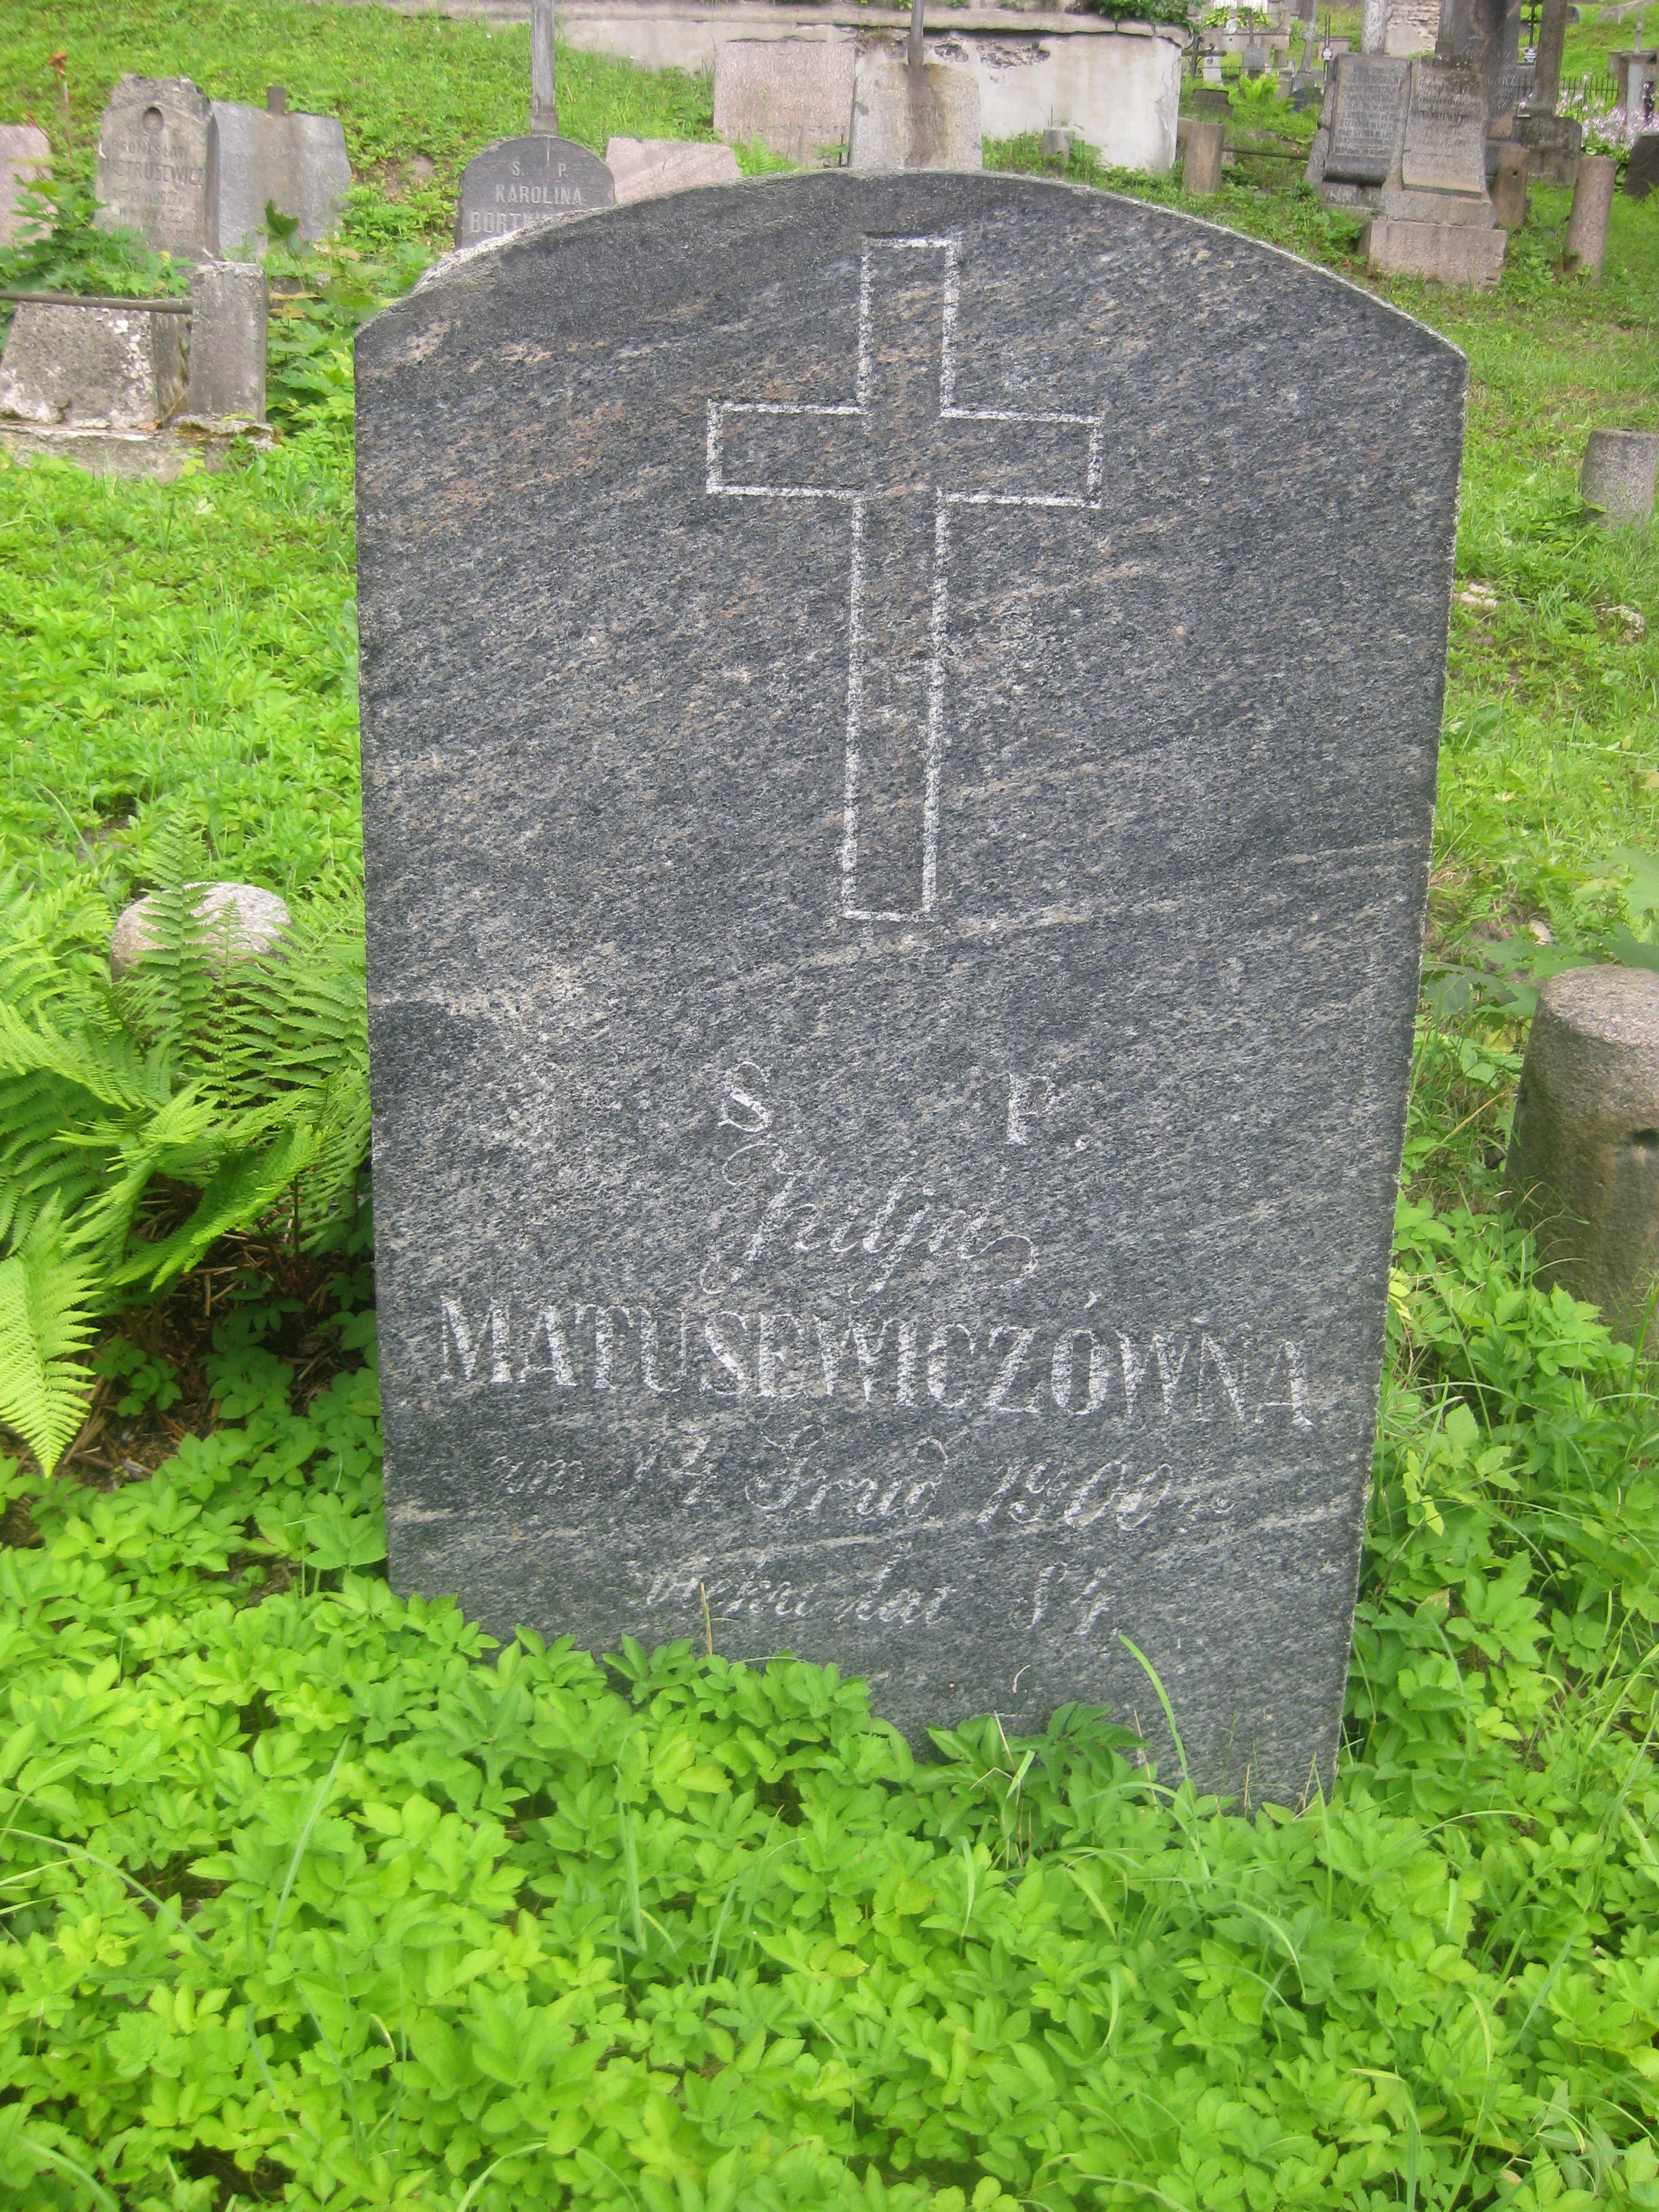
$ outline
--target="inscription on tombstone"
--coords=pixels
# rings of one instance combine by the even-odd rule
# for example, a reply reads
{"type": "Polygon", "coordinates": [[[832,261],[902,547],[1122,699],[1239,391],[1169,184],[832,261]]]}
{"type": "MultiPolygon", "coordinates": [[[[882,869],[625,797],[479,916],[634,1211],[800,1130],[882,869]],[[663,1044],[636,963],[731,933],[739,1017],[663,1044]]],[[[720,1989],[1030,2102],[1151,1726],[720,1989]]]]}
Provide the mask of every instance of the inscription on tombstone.
{"type": "Polygon", "coordinates": [[[1330,142],[1325,161],[1324,175],[1334,179],[1381,185],[1389,174],[1395,146],[1401,90],[1411,64],[1407,60],[1376,55],[1339,55],[1334,61],[1334,88],[1330,142]]]}
{"type": "Polygon", "coordinates": [[[495,143],[476,156],[463,173],[454,235],[458,247],[476,245],[550,219],[564,218],[615,204],[615,191],[611,173],[600,160],[580,144],[538,134],[495,143]]]}
{"type": "Polygon", "coordinates": [[[1485,194],[1486,94],[1478,70],[1471,64],[1414,58],[1411,63],[1401,155],[1401,181],[1407,190],[1485,194]]]}
{"type": "Polygon", "coordinates": [[[1200,1784],[1294,1800],[1334,1759],[1373,1433],[1426,877],[1462,427],[1462,358],[1431,331],[1322,272],[1169,211],[1020,178],[821,174],[640,204],[443,270],[359,336],[360,581],[380,1304],[392,1578],[599,1649],[693,1636],[735,1657],[792,1650],[868,1676],[875,1705],[912,1734],[992,1708],[1024,1730],[1072,1699],[1163,1729],[1131,1640],[1159,1671],[1200,1784]],[[1332,356],[1365,361],[1364,380],[1321,379],[1332,356]]]}
{"type": "Polygon", "coordinates": [[[106,229],[129,229],[140,234],[151,249],[200,259],[217,252],[217,131],[210,101],[187,78],[151,79],[129,76],[119,81],[100,121],[96,168],[97,227],[106,229]]]}

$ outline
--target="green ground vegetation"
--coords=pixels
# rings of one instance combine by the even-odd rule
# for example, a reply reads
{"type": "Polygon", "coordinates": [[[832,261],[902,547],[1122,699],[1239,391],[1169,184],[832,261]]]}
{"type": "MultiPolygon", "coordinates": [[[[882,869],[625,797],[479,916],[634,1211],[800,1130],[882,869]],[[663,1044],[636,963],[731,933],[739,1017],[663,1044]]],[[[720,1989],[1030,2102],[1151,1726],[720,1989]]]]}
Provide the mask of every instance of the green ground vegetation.
{"type": "MultiPolygon", "coordinates": [[[[0,2194],[31,2212],[246,2212],[253,2206],[717,2212],[783,2208],[1436,2208],[1659,2207],[1659,1483],[1650,1370],[1586,1308],[1540,1286],[1500,1201],[1502,1148],[1533,988],[1561,960],[1659,961],[1659,541],[1602,531],[1577,501],[1576,460],[1596,422],[1659,423],[1659,204],[1617,203],[1605,282],[1560,281],[1561,198],[1540,192],[1498,295],[1475,301],[1389,288],[1468,352],[1472,385],[1425,984],[1396,1247],[1376,1483],[1338,1786],[1293,1811],[1198,1799],[1171,1745],[1075,1711],[1028,1743],[981,1721],[915,1758],[830,1669],[730,1663],[713,1619],[705,1649],[589,1657],[526,1637],[499,1650],[449,1603],[398,1601],[385,1586],[368,1182],[345,1170],[361,1080],[351,440],[350,331],[441,245],[461,162],[522,117],[524,32],[292,0],[0,4],[0,115],[31,112],[55,134],[64,213],[57,235],[4,264],[4,283],[177,287],[179,272],[85,229],[95,115],[123,69],[187,70],[215,92],[342,112],[361,182],[337,248],[276,264],[273,452],[166,488],[103,483],[57,465],[0,469],[0,1325],[14,1346],[50,1307],[25,1249],[104,1269],[91,1377],[49,1476],[20,1442],[0,1465],[0,2194]],[[321,1005],[225,999],[175,888],[205,872],[283,890],[317,948],[321,1005]],[[104,965],[111,915],[137,891],[173,887],[162,954],[122,996],[104,965]],[[281,1039],[262,1076],[247,1040],[262,1021],[281,1039]]],[[[708,86],[562,56],[561,111],[574,136],[708,131],[708,86]]],[[[1352,222],[1322,210],[1286,166],[1241,161],[1206,214],[1364,282],[1352,222]]],[[[1182,206],[1181,183],[1109,177],[1079,149],[1066,173],[1182,206]]],[[[1035,141],[991,149],[1005,166],[1042,168],[1035,141]]]]}

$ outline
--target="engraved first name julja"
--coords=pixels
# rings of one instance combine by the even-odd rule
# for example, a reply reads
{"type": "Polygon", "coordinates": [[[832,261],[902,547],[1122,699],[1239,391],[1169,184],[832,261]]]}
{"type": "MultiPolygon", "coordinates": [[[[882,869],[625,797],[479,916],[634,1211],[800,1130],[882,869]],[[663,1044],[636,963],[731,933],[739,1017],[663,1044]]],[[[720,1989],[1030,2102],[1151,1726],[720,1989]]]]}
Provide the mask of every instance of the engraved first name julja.
{"type": "Polygon", "coordinates": [[[360,568],[377,1257],[392,1573],[398,1588],[454,1592],[498,1634],[523,1625],[600,1650],[686,1638],[756,1662],[784,1650],[866,1678],[873,1705],[913,1736],[988,1710],[1030,1731],[1067,1704],[1105,1710],[1172,1755],[1142,1653],[1170,1701],[1195,1779],[1293,1800],[1334,1762],[1373,1431],[1427,866],[1463,389],[1461,356],[1383,304],[1285,256],[1161,210],[1014,177],[811,175],[697,191],[540,228],[439,271],[358,339],[360,568]],[[1334,356],[1374,364],[1360,391],[1310,380],[1334,356]]]}

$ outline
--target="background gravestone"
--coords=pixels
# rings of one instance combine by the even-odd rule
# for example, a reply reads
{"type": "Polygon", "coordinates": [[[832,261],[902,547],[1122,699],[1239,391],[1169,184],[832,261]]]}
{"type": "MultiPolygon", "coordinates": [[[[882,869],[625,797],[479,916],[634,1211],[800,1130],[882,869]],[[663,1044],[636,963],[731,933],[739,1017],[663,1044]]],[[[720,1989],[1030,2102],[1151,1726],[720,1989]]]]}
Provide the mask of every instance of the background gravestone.
{"type": "Polygon", "coordinates": [[[792,1650],[867,1674],[875,1705],[911,1732],[994,1708],[1012,1732],[1078,1698],[1163,1733],[1130,1638],[1159,1671],[1198,1779],[1291,1800],[1333,1771],[1374,1430],[1434,794],[1464,389],[1462,357],[1422,325],[1292,258],[1159,208],[1020,178],[822,174],[642,203],[457,261],[358,337],[359,551],[379,1304],[393,1580],[598,1648],[707,1636],[732,1656],[792,1650]]]}
{"type": "Polygon", "coordinates": [[[226,253],[267,250],[266,205],[296,220],[298,241],[317,243],[337,227],[351,174],[342,124],[337,117],[288,112],[286,106],[261,107],[214,100],[212,109],[218,136],[217,230],[220,250],[226,253]]]}
{"type": "Polygon", "coordinates": [[[495,143],[474,157],[463,173],[457,212],[455,240],[458,247],[475,246],[550,219],[566,218],[614,205],[616,191],[609,172],[601,161],[581,145],[551,136],[534,134],[495,143]]]}
{"type": "Polygon", "coordinates": [[[30,124],[0,125],[0,247],[40,236],[46,227],[33,210],[37,204],[24,199],[25,193],[50,178],[50,142],[46,133],[30,124]]]}
{"type": "Polygon", "coordinates": [[[98,228],[137,232],[153,250],[198,259],[217,252],[217,134],[210,103],[187,78],[152,79],[130,76],[120,79],[100,122],[95,185],[98,228]]]}
{"type": "Polygon", "coordinates": [[[744,147],[755,140],[805,167],[816,163],[822,148],[842,145],[848,137],[857,51],[852,38],[724,39],[715,46],[714,62],[714,127],[720,138],[744,147]]]}
{"type": "Polygon", "coordinates": [[[1393,162],[1410,61],[1385,56],[1343,54],[1334,58],[1328,74],[1320,125],[1316,132],[1305,178],[1329,204],[1374,204],[1393,162]]]}

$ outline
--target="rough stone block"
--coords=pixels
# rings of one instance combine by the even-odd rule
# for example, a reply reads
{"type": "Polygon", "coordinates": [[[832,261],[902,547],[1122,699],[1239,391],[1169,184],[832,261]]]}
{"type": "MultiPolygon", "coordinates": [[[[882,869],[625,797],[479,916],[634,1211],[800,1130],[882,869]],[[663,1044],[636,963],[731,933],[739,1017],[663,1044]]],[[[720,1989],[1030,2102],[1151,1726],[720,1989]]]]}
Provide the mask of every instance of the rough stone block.
{"type": "Polygon", "coordinates": [[[0,363],[0,414],[29,424],[138,431],[155,428],[175,409],[183,395],[183,335],[185,318],[175,313],[136,309],[20,304],[0,363]]]}
{"type": "Polygon", "coordinates": [[[1643,969],[1603,966],[1571,970],[1543,985],[1529,1035],[1516,1103],[1505,1179],[1511,1203],[1534,1231],[1539,1266],[1545,1277],[1601,1306],[1614,1332],[1633,1337],[1659,1267],[1659,975],[1643,969]]]}
{"type": "Polygon", "coordinates": [[[746,145],[757,140],[769,149],[808,167],[817,162],[823,149],[845,146],[849,135],[857,49],[851,37],[721,40],[714,46],[714,128],[728,143],[746,145]]]}
{"type": "Polygon", "coordinates": [[[1551,114],[1521,112],[1515,117],[1511,136],[1528,149],[1529,177],[1533,182],[1570,191],[1574,185],[1582,153],[1583,125],[1577,118],[1551,114]]]}
{"type": "MultiPolygon", "coordinates": [[[[263,887],[240,883],[187,884],[185,890],[201,894],[191,903],[192,916],[203,932],[207,952],[219,963],[259,958],[272,951],[291,924],[291,913],[280,896],[263,887]]],[[[155,894],[131,903],[118,916],[112,934],[110,955],[112,975],[119,981],[158,943],[160,913],[155,894]]]]}
{"type": "Polygon", "coordinates": [[[973,62],[929,58],[920,70],[909,69],[903,48],[884,43],[862,51],[858,57],[851,115],[848,166],[855,171],[947,170],[975,171],[983,166],[978,69],[973,62]]]}
{"type": "Polygon", "coordinates": [[[1185,149],[1184,183],[1188,194],[1208,197],[1220,190],[1223,155],[1226,126],[1223,120],[1194,118],[1189,124],[1185,149]]]}
{"type": "Polygon", "coordinates": [[[1632,146],[1627,161],[1623,189],[1628,196],[1638,199],[1645,198],[1659,182],[1659,131],[1647,131],[1638,135],[1632,146]]]}
{"type": "Polygon", "coordinates": [[[1659,466],[1659,433],[1612,427],[1590,432],[1578,481],[1581,497],[1589,504],[1601,510],[1607,522],[1625,525],[1645,525],[1652,517],[1659,466]]]}
{"type": "Polygon", "coordinates": [[[1366,226],[1365,247],[1369,266],[1384,274],[1413,276],[1448,286],[1483,290],[1494,289],[1501,278],[1508,234],[1501,227],[1375,219],[1366,226]]]}
{"type": "Polygon", "coordinates": [[[1564,246],[1563,260],[1565,271],[1599,278],[1602,271],[1612,201],[1617,177],[1617,160],[1608,155],[1584,155],[1579,161],[1564,246]]]}
{"type": "Polygon", "coordinates": [[[742,175],[730,145],[672,141],[648,141],[614,137],[606,144],[605,163],[613,179],[617,205],[681,191],[739,182],[742,175]]]}

